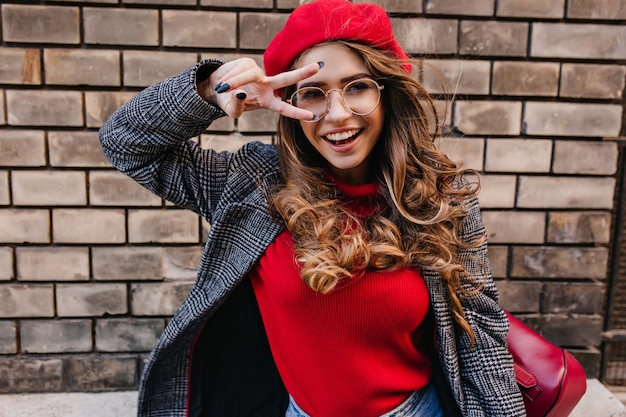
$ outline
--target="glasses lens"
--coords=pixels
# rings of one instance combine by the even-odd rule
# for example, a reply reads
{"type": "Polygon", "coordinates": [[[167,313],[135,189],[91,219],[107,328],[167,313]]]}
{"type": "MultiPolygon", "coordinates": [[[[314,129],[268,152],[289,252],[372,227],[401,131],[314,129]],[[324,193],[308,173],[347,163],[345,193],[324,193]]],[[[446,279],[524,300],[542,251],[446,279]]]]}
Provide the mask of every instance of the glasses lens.
{"type": "Polygon", "coordinates": [[[307,110],[318,116],[326,112],[327,99],[325,91],[316,87],[305,87],[297,90],[291,97],[291,104],[299,108],[307,110]]]}
{"type": "Polygon", "coordinates": [[[374,80],[368,79],[358,79],[346,85],[343,90],[343,97],[346,105],[355,115],[365,115],[370,113],[375,109],[379,102],[380,96],[380,92],[378,84],[374,80]]]}
{"type": "MultiPolygon", "coordinates": [[[[341,91],[343,101],[348,110],[357,115],[366,115],[372,112],[378,105],[380,98],[380,91],[382,88],[373,79],[364,78],[352,81],[346,85],[341,91]]],[[[318,116],[323,116],[328,109],[328,93],[334,90],[325,91],[317,87],[305,87],[295,91],[291,97],[290,103],[295,106],[309,111],[318,116]]]]}

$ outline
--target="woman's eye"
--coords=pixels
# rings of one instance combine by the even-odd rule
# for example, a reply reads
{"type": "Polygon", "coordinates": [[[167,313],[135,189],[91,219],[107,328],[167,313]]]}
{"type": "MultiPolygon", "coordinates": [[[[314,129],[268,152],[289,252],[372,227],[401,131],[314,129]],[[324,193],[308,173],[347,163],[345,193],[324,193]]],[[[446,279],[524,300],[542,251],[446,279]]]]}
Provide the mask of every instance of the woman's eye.
{"type": "Polygon", "coordinates": [[[372,88],[372,84],[371,86],[370,83],[363,81],[357,81],[346,86],[345,91],[349,93],[350,92],[358,92],[372,88]]]}
{"type": "Polygon", "coordinates": [[[324,98],[324,94],[322,90],[314,89],[306,89],[308,90],[301,91],[298,95],[298,96],[300,100],[309,101],[318,100],[324,98]]]}

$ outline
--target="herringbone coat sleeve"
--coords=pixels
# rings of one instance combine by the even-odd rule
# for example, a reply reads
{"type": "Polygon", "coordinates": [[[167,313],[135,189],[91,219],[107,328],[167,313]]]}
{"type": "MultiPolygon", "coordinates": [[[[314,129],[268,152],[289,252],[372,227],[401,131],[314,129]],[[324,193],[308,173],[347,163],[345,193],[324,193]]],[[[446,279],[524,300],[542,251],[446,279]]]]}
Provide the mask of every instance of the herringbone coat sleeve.
{"type": "Polygon", "coordinates": [[[216,119],[225,115],[218,107],[209,104],[198,95],[196,88],[196,75],[199,68],[209,66],[218,66],[222,63],[213,59],[198,64],[181,73],[147,88],[117,110],[100,129],[99,135],[102,147],[113,166],[159,196],[181,207],[189,209],[203,216],[209,220],[222,191],[233,162],[233,154],[202,149],[192,138],[196,138],[216,119]]]}
{"type": "Polygon", "coordinates": [[[469,338],[465,332],[458,332],[456,340],[459,362],[459,367],[465,405],[464,415],[470,417],[497,416],[506,417],[525,416],[523,400],[514,375],[513,360],[507,348],[508,320],[498,302],[498,292],[491,275],[487,252],[486,233],[478,203],[478,198],[474,198],[466,204],[468,215],[462,224],[459,232],[465,242],[475,242],[484,239],[480,245],[472,249],[462,249],[457,256],[472,279],[464,285],[469,290],[481,288],[476,295],[461,298],[466,320],[475,332],[475,345],[471,346],[469,338]]]}

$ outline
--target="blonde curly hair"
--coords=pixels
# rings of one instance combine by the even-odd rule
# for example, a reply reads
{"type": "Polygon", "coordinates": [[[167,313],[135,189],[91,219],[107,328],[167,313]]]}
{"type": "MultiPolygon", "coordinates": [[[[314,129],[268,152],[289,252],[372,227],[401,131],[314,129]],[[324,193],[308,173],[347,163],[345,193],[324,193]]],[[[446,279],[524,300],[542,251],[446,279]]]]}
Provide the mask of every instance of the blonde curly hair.
{"type": "MultiPolygon", "coordinates": [[[[463,177],[476,172],[463,169],[435,147],[435,139],[440,135],[441,125],[435,102],[422,85],[405,70],[397,59],[369,46],[345,41],[331,41],[340,43],[361,56],[373,78],[383,85],[381,104],[385,111],[383,131],[373,151],[376,174],[383,203],[380,211],[365,219],[358,219],[342,204],[335,187],[326,176],[326,162],[307,140],[297,120],[280,117],[278,129],[278,153],[285,184],[268,199],[273,211],[294,237],[297,259],[302,265],[301,279],[313,290],[326,293],[350,281],[366,268],[384,271],[407,267],[436,269],[446,284],[450,297],[450,306],[458,324],[474,339],[473,331],[465,319],[460,299],[469,293],[462,285],[471,279],[456,257],[458,249],[477,246],[481,242],[462,242],[458,235],[460,224],[465,215],[464,202],[478,193],[478,184],[469,184],[463,177]]],[[[292,86],[283,92],[287,98],[296,88],[292,86]]]]}

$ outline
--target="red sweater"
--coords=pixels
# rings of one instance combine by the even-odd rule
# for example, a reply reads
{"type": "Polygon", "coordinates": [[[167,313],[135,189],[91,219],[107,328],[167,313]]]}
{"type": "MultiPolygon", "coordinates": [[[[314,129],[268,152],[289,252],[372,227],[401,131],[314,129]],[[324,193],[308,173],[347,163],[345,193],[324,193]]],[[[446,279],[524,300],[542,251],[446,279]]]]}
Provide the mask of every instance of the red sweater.
{"type": "MultiPolygon", "coordinates": [[[[423,322],[430,304],[427,289],[419,271],[406,269],[392,272],[378,272],[367,270],[356,280],[324,295],[316,292],[305,285],[299,276],[300,266],[295,262],[294,243],[291,234],[286,230],[271,244],[250,275],[277,368],[288,391],[303,410],[313,417],[379,416],[401,404],[411,392],[423,388],[431,378],[431,364],[422,347],[423,322]]],[[[352,186],[335,180],[340,191],[347,197],[354,212],[360,214],[372,212],[375,208],[376,185],[352,186]]]]}

